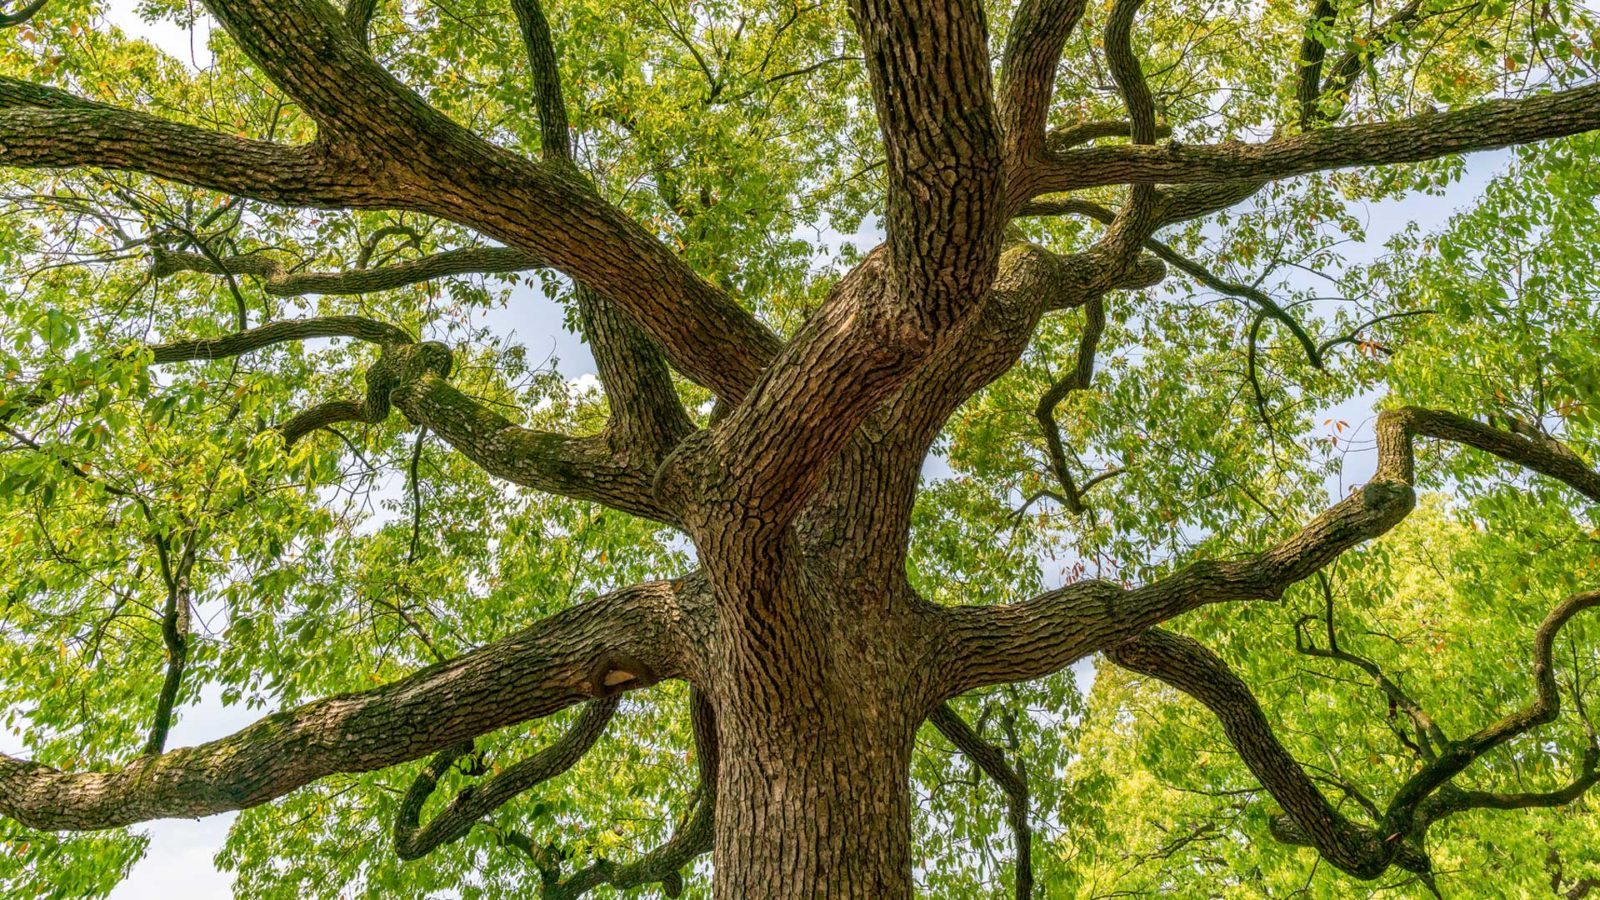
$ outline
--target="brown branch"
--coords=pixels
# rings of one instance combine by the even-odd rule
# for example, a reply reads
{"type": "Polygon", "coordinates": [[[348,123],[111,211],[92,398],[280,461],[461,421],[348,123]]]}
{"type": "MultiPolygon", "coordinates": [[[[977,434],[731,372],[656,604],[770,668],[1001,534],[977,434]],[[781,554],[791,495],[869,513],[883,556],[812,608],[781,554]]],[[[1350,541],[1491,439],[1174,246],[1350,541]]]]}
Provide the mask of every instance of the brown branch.
{"type": "Polygon", "coordinates": [[[346,26],[364,49],[370,49],[370,30],[371,22],[377,11],[378,0],[345,0],[344,17],[346,26]]]}
{"type": "Polygon", "coordinates": [[[1008,762],[1002,749],[983,738],[946,703],[941,703],[928,718],[941,734],[991,778],[1008,797],[1007,818],[1013,834],[1015,861],[1015,878],[1014,893],[1017,900],[1029,900],[1033,894],[1032,827],[1029,818],[1030,795],[1022,760],[1018,760],[1015,766],[1008,762]]]}
{"type": "Polygon", "coordinates": [[[711,851],[714,841],[715,813],[719,754],[714,713],[708,699],[697,690],[691,690],[691,710],[699,780],[692,798],[692,811],[667,841],[632,862],[621,864],[601,859],[563,879],[558,868],[547,863],[541,867],[543,900],[575,900],[594,888],[608,885],[623,890],[658,882],[667,897],[680,897],[684,886],[680,870],[696,858],[711,851]]]}
{"type": "Polygon", "coordinates": [[[218,338],[176,341],[153,345],[148,348],[155,364],[167,364],[186,361],[213,360],[232,357],[286,342],[324,338],[350,338],[378,344],[414,344],[416,339],[402,329],[384,322],[357,316],[327,316],[274,322],[218,338]]]}
{"type": "Polygon", "coordinates": [[[1570,135],[1600,128],[1600,85],[1591,85],[1529,98],[1495,100],[1452,111],[1380,123],[1336,127],[1254,143],[1149,146],[1131,145],[1080,148],[1057,154],[1030,183],[1034,195],[1121,183],[1144,184],[1275,180],[1327,169],[1407,163],[1570,135]]]}
{"type": "Polygon", "coordinates": [[[1299,120],[1302,128],[1308,128],[1319,119],[1318,102],[1322,93],[1322,71],[1327,49],[1324,33],[1333,26],[1339,11],[1333,0],[1315,0],[1315,5],[1302,42],[1296,82],[1296,101],[1299,107],[1299,120]]]}
{"type": "MultiPolygon", "coordinates": [[[[1055,414],[1058,407],[1070,393],[1087,390],[1093,377],[1096,352],[1106,324],[1104,300],[1098,295],[1085,304],[1085,319],[1073,370],[1052,384],[1040,399],[1034,411],[1045,440],[1051,469],[1062,491],[1058,501],[1072,514],[1080,515],[1087,511],[1082,498],[1090,485],[1079,486],[1071,472],[1061,430],[1055,414]]],[[[1115,469],[1095,477],[1095,484],[1121,471],[1115,469]]]]}
{"type": "Polygon", "coordinates": [[[1003,52],[998,93],[998,119],[1005,133],[1008,155],[1013,165],[1032,162],[1040,153],[1046,140],[1045,124],[1062,50],[1083,15],[1087,0],[1024,0],[1017,6],[1003,52]]]}
{"type": "Polygon", "coordinates": [[[154,540],[166,593],[161,626],[163,642],[167,656],[167,663],[149,736],[142,753],[147,756],[158,756],[163,752],[172,722],[173,713],[188,658],[191,627],[191,574],[196,558],[195,535],[192,529],[185,539],[179,559],[173,561],[169,540],[157,534],[154,540]]]}
{"type": "Polygon", "coordinates": [[[535,101],[541,129],[541,147],[546,160],[571,161],[571,142],[568,118],[562,93],[558,64],[548,23],[539,0],[511,0],[532,74],[535,101]]]}
{"type": "Polygon", "coordinates": [[[47,4],[50,0],[33,0],[15,13],[0,13],[0,28],[8,28],[26,23],[47,4]]]}
{"type": "Polygon", "coordinates": [[[1558,717],[1560,702],[1551,656],[1556,635],[1575,614],[1600,606],[1600,591],[1575,594],[1553,608],[1535,632],[1532,667],[1537,695],[1535,701],[1460,741],[1444,741],[1438,752],[1400,787],[1374,828],[1355,825],[1335,810],[1279,742],[1253,694],[1220,658],[1192,639],[1155,628],[1107,653],[1116,664],[1159,679],[1202,702],[1218,717],[1229,739],[1254,774],[1284,808],[1286,816],[1273,822],[1274,836],[1287,842],[1311,846],[1338,869],[1361,878],[1376,878],[1392,864],[1420,875],[1431,889],[1431,867],[1421,845],[1429,825],[1453,813],[1472,808],[1511,809],[1559,805],[1575,800],[1599,780],[1600,746],[1590,742],[1579,775],[1564,788],[1547,792],[1516,794],[1464,791],[1449,782],[1489,751],[1558,717]]]}
{"type": "Polygon", "coordinates": [[[1239,559],[1196,561],[1165,578],[1131,590],[1103,581],[1077,582],[1014,605],[945,608],[944,651],[936,668],[945,674],[945,696],[953,696],[993,683],[1031,679],[1049,674],[1093,652],[1116,646],[1154,625],[1206,604],[1279,598],[1289,586],[1316,573],[1348,549],[1385,533],[1410,513],[1414,503],[1414,439],[1432,437],[1473,447],[1564,483],[1591,500],[1600,502],[1600,473],[1588,468],[1565,447],[1506,431],[1450,413],[1415,406],[1381,412],[1376,427],[1378,463],[1373,479],[1277,544],[1239,559]]]}
{"type": "Polygon", "coordinates": [[[683,675],[683,649],[699,640],[706,599],[696,581],[643,583],[568,609],[500,641],[373,690],[323,699],[267,718],[225,739],[137,759],[120,768],[68,774],[41,764],[0,755],[0,813],[41,830],[95,830],[166,817],[197,817],[260,805],[330,774],[369,771],[416,759],[509,725],[551,714],[574,704],[683,675]]]}
{"type": "Polygon", "coordinates": [[[461,839],[487,815],[519,795],[567,771],[582,758],[605,731],[621,699],[613,696],[589,702],[575,724],[555,743],[514,764],[492,778],[464,789],[424,826],[419,824],[422,808],[454,761],[474,750],[471,741],[440,751],[416,778],[401,803],[392,832],[396,852],[403,861],[418,858],[441,846],[461,839]]]}
{"type": "MultiPolygon", "coordinates": [[[[1045,148],[1053,153],[1059,153],[1080,145],[1098,140],[1113,138],[1130,139],[1132,135],[1132,123],[1127,120],[1088,120],[1052,129],[1045,135],[1045,148]]],[[[1155,138],[1171,137],[1171,125],[1158,124],[1155,129],[1155,138]]]]}
{"type": "Polygon", "coordinates": [[[290,206],[369,206],[374,194],[369,176],[348,162],[334,163],[320,144],[292,146],[228,135],[90,101],[59,90],[0,77],[0,166],[24,168],[61,168],[94,167],[141,172],[185,184],[290,206]]]}
{"type": "Polygon", "coordinates": [[[335,295],[356,295],[396,289],[436,279],[465,275],[517,272],[546,266],[538,257],[516,249],[486,247],[445,251],[374,269],[358,268],[342,272],[292,272],[272,258],[253,254],[214,260],[202,255],[155,248],[153,272],[160,278],[182,271],[212,274],[250,275],[260,278],[265,293],[275,296],[335,295]]]}
{"type": "Polygon", "coordinates": [[[1432,872],[1426,856],[1412,842],[1388,841],[1375,829],[1354,824],[1335,809],[1278,740],[1271,725],[1246,684],[1220,658],[1195,640],[1160,629],[1151,629],[1138,637],[1106,652],[1109,659],[1121,667],[1156,678],[1200,701],[1219,719],[1230,742],[1252,772],[1285,811],[1295,827],[1334,867],[1362,879],[1377,878],[1393,863],[1422,876],[1432,872]]]}

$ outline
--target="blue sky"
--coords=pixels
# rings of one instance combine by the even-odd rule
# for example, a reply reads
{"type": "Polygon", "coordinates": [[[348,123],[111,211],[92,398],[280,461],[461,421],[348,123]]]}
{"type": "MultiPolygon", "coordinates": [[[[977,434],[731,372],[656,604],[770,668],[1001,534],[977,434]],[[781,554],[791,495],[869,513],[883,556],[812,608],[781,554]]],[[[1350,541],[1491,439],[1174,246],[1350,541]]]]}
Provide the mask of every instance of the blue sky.
{"type": "MultiPolygon", "coordinates": [[[[112,893],[113,900],[209,900],[228,897],[231,878],[217,870],[212,862],[234,817],[230,814],[196,821],[180,820],[157,822],[140,827],[151,836],[149,854],[134,867],[131,877],[112,893]]],[[[562,309],[531,290],[523,288],[508,309],[492,312],[487,320],[496,330],[514,334],[528,346],[531,359],[551,353],[560,360],[560,369],[569,379],[593,372],[593,361],[583,344],[562,328],[562,309]]],[[[1443,198],[1421,198],[1370,208],[1370,240],[1365,247],[1351,248],[1354,257],[1376,255],[1383,240],[1408,221],[1417,221],[1430,228],[1441,224],[1453,210],[1468,205],[1489,178],[1501,169],[1509,157],[1504,153],[1478,155],[1469,161],[1466,178],[1443,198]]],[[[169,747],[192,745],[229,734],[255,720],[260,712],[224,707],[213,690],[185,711],[169,737],[169,747]]],[[[111,20],[131,33],[143,35],[175,57],[201,65],[208,61],[204,23],[195,35],[168,23],[153,27],[138,20],[134,0],[110,0],[111,20]]],[[[1357,423],[1368,418],[1367,401],[1328,412],[1357,423]]],[[[1371,469],[1369,460],[1352,459],[1345,475],[1346,484],[1360,482],[1371,469]]],[[[944,470],[936,460],[927,471],[935,475],[944,470]]]]}

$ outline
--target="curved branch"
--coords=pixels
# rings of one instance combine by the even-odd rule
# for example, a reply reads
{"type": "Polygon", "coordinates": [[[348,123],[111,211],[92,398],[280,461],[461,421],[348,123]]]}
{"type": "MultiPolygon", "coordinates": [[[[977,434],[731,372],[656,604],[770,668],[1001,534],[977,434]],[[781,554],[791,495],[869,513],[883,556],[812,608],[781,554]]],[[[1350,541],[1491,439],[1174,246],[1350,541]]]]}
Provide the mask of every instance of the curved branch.
{"type": "Polygon", "coordinates": [[[1291,585],[1316,573],[1349,548],[1382,535],[1408,515],[1414,505],[1414,442],[1416,437],[1432,437],[1472,447],[1560,481],[1590,499],[1600,503],[1600,473],[1588,468],[1568,449],[1548,439],[1526,437],[1450,413],[1416,406],[1381,412],[1376,425],[1378,464],[1372,480],[1272,547],[1236,560],[1194,562],[1166,578],[1130,590],[1104,581],[1077,582],[1017,604],[942,608],[946,626],[937,670],[945,675],[944,696],[954,696],[988,684],[1029,679],[1049,674],[1093,652],[1116,646],[1154,625],[1206,604],[1277,598],[1291,585]]]}
{"type": "Polygon", "coordinates": [[[613,696],[589,702],[575,724],[555,743],[514,764],[492,778],[462,790],[425,826],[419,824],[421,809],[443,775],[457,759],[472,752],[472,742],[449,748],[436,755],[416,778],[399,806],[393,830],[394,847],[401,860],[413,860],[464,837],[480,820],[515,797],[567,771],[584,756],[604,732],[621,700],[613,696]]]}
{"type": "Polygon", "coordinates": [[[265,293],[275,296],[333,295],[356,295],[394,289],[441,278],[475,274],[498,274],[545,267],[545,263],[534,255],[516,249],[491,247],[449,250],[374,269],[359,268],[342,272],[291,272],[276,260],[260,255],[234,256],[215,261],[204,255],[155,249],[153,272],[158,278],[181,271],[215,274],[242,274],[260,277],[265,293]]]}
{"type": "Polygon", "coordinates": [[[1256,778],[1266,787],[1302,835],[1335,867],[1360,879],[1378,878],[1393,863],[1422,876],[1432,872],[1426,856],[1410,842],[1386,841],[1375,829],[1354,824],[1336,810],[1277,739],[1271,725],[1246,684],[1218,656],[1193,639],[1156,628],[1106,652],[1109,659],[1121,667],[1156,678],[1202,702],[1220,721],[1229,740],[1256,778]]]}
{"type": "Polygon", "coordinates": [[[684,654],[701,640],[705,599],[695,580],[638,584],[560,612],[502,640],[374,690],[328,698],[268,717],[228,738],[138,759],[118,769],[70,774],[36,763],[0,754],[0,813],[39,830],[95,830],[168,817],[197,817],[260,805],[330,774],[370,771],[415,759],[509,725],[548,715],[579,702],[683,676],[690,663],[684,654]]]}
{"type": "Polygon", "coordinates": [[[370,176],[348,161],[335,165],[321,144],[293,146],[237,137],[87,100],[59,90],[0,76],[0,166],[24,168],[67,168],[90,167],[135,171],[194,186],[291,206],[371,206],[380,196],[370,176]]]}
{"type": "Polygon", "coordinates": [[[1059,153],[1029,182],[1035,194],[1125,183],[1138,184],[1276,180],[1317,171],[1349,167],[1406,163],[1571,135],[1600,128],[1600,87],[1599,83],[1531,98],[1494,100],[1453,111],[1380,123],[1327,128],[1259,143],[1148,146],[1132,145],[1081,148],[1059,153]]]}
{"type": "Polygon", "coordinates": [[[667,897],[680,897],[684,886],[680,870],[696,858],[710,851],[713,846],[719,753],[713,709],[708,699],[697,690],[691,690],[691,712],[699,780],[692,799],[692,812],[667,841],[630,863],[620,864],[602,859],[564,879],[555,868],[541,867],[543,900],[575,900],[592,889],[607,885],[624,890],[658,882],[667,897]]]}
{"type": "Polygon", "coordinates": [[[1080,488],[1070,470],[1065,444],[1055,411],[1070,393],[1088,389],[1093,376],[1096,352],[1106,324],[1103,297],[1095,296],[1085,306],[1085,321],[1073,370],[1052,384],[1038,402],[1035,413],[1044,437],[1052,471],[1063,492],[1058,501],[1074,515],[1082,515],[1086,510],[1082,498],[1091,485],[1112,477],[1121,470],[1114,469],[1101,474],[1080,488]]]}
{"type": "Polygon", "coordinates": [[[1031,849],[1032,829],[1029,819],[1029,790],[1021,759],[1013,768],[999,747],[983,739],[946,703],[941,703],[929,717],[929,722],[956,747],[990,777],[1008,797],[1007,818],[1013,833],[1015,860],[1015,897],[1019,900],[1029,900],[1033,892],[1033,873],[1031,849]]]}
{"type": "Polygon", "coordinates": [[[1447,741],[1395,794],[1374,829],[1354,824],[1335,810],[1279,742],[1249,687],[1216,655],[1192,639],[1156,628],[1106,653],[1118,665],[1159,679],[1202,702],[1219,718],[1229,739],[1253,773],[1285,809],[1286,818],[1274,821],[1273,835],[1287,842],[1312,846],[1333,865],[1359,878],[1376,878],[1392,864],[1420,875],[1431,888],[1431,867],[1421,845],[1430,823],[1470,807],[1507,809],[1559,805],[1580,796],[1600,778],[1595,769],[1600,757],[1600,745],[1590,744],[1579,776],[1567,787],[1547,793],[1503,794],[1459,790],[1448,782],[1489,751],[1558,717],[1560,703],[1552,659],[1553,641],[1561,629],[1575,614],[1600,606],[1600,591],[1575,594],[1553,608],[1535,632],[1533,659],[1536,700],[1460,741],[1447,741]]]}
{"type": "Polygon", "coordinates": [[[400,328],[380,321],[356,316],[328,316],[277,321],[218,338],[176,341],[153,345],[148,348],[155,364],[228,358],[286,342],[324,338],[351,338],[378,344],[415,344],[415,338],[400,328]]]}
{"type": "Polygon", "coordinates": [[[7,28],[19,25],[28,21],[41,10],[50,0],[34,0],[14,13],[0,13],[0,28],[7,28]]]}

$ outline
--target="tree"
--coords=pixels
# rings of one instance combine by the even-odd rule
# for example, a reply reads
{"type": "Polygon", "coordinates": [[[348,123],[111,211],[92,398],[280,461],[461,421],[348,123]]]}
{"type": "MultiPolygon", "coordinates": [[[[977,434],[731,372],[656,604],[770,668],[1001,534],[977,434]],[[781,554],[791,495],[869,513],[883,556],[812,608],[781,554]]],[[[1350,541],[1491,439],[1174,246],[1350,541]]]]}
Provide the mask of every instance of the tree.
{"type": "MultiPolygon", "coordinates": [[[[1266,891],[1308,870],[1326,892],[1395,874],[1434,889],[1436,853],[1459,860],[1457,816],[1581,803],[1600,765],[1591,717],[1600,418],[1594,327],[1592,138],[1532,148],[1477,214],[1435,237],[1404,231],[1382,261],[1341,265],[1338,241],[1361,230],[1345,205],[1449,185],[1463,153],[1564,138],[1600,127],[1594,19],[1577,4],[1439,3],[1090,9],[1080,0],[624,5],[520,1],[417,6],[360,0],[211,0],[214,64],[197,72],[90,22],[89,4],[33,2],[10,16],[0,93],[0,162],[10,169],[4,473],[9,715],[33,758],[0,757],[0,802],[30,884],[63,895],[103,892],[140,850],[125,832],[25,839],[245,809],[226,854],[247,893],[318,891],[356,882],[379,895],[540,890],[547,898],[652,884],[675,896],[707,852],[717,897],[886,897],[993,890],[1079,890],[1095,873],[1055,851],[1074,844],[1091,864],[1116,840],[1115,797],[1157,804],[1105,742],[1148,736],[1147,770],[1188,770],[1235,807],[1148,854],[1175,861],[1218,839],[1251,863],[1174,866],[1148,889],[1204,876],[1266,891]],[[593,352],[599,393],[575,392],[473,318],[534,271],[593,352]],[[1328,504],[1344,423],[1318,438],[1315,412],[1385,386],[1372,478],[1328,504]],[[280,709],[230,737],[171,750],[173,718],[210,683],[225,700],[280,709]],[[1486,641],[1462,651],[1476,696],[1402,675],[1431,636],[1470,620],[1486,641]],[[1297,720],[1255,694],[1302,658],[1326,706],[1297,720]],[[1376,729],[1394,743],[1364,771],[1314,762],[1300,726],[1353,755],[1376,729]],[[868,214],[881,219],[882,244],[817,260],[805,228],[852,233],[868,214]],[[1229,757],[1201,774],[1182,729],[1202,708],[1229,757]],[[1098,653],[1118,668],[1098,677],[1086,720],[1067,667],[1098,653]],[[1120,713],[1159,685],[1199,702],[1130,722],[1120,713]],[[1350,303],[1331,306],[1303,283],[1265,281],[1289,265],[1323,274],[1350,303]],[[1176,273],[1225,302],[1162,302],[1156,290],[1176,273]],[[1426,620],[1385,646],[1361,631],[1382,617],[1426,620]],[[1479,599],[1446,628],[1426,606],[1436,594],[1479,599]],[[1041,557],[1076,558],[1066,582],[1045,590],[1041,557]],[[1408,521],[1425,487],[1459,497],[1408,521]],[[1048,734],[1072,720],[1085,739],[1071,752],[1048,734]],[[921,478],[930,451],[948,459],[953,478],[921,478]],[[1451,580],[1450,564],[1482,576],[1471,591],[1451,580]]],[[[1595,836],[1593,815],[1562,833],[1535,879],[1587,891],[1567,842],[1595,836]]]]}

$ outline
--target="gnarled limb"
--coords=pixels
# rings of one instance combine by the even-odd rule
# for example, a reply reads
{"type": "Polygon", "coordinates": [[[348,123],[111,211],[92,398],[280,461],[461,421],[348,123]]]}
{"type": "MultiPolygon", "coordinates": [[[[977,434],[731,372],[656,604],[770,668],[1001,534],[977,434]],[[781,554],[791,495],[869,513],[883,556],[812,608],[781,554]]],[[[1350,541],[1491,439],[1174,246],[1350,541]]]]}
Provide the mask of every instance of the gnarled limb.
{"type": "Polygon", "coordinates": [[[1083,494],[1093,485],[1121,471],[1114,469],[1095,477],[1093,481],[1080,488],[1069,467],[1065,444],[1055,411],[1070,393],[1088,389],[1093,376],[1096,353],[1106,322],[1103,298],[1096,296],[1085,305],[1085,320],[1073,369],[1066,375],[1054,382],[1040,399],[1034,411],[1045,440],[1051,469],[1062,492],[1055,496],[1065,509],[1076,515],[1084,514],[1083,494]]]}
{"type": "Polygon", "coordinates": [[[1059,153],[1030,181],[1035,194],[1123,183],[1141,184],[1276,180],[1317,171],[1361,165],[1382,165],[1412,162],[1574,134],[1600,127],[1600,85],[1591,85],[1529,98],[1494,100],[1452,111],[1380,123],[1335,127],[1254,143],[1149,146],[1131,145],[1081,148],[1059,153]]]}
{"type": "Polygon", "coordinates": [[[1250,689],[1220,658],[1195,640],[1154,627],[1137,638],[1107,651],[1108,658],[1123,668],[1155,677],[1204,703],[1218,718],[1235,750],[1296,826],[1330,864],[1363,880],[1378,877],[1393,863],[1419,875],[1428,875],[1432,869],[1421,849],[1412,842],[1389,841],[1375,829],[1355,824],[1335,809],[1278,740],[1250,689]]]}
{"type": "Polygon", "coordinates": [[[322,699],[269,717],[227,738],[136,760],[118,769],[68,774],[38,763],[0,755],[0,813],[40,830],[94,830],[168,817],[196,817],[259,805],[330,774],[368,771],[412,760],[500,728],[550,714],[580,702],[683,676],[697,664],[685,655],[703,639],[705,602],[698,579],[639,584],[567,609],[513,635],[374,690],[322,699]]]}
{"type": "Polygon", "coordinates": [[[1357,826],[1335,810],[1278,741],[1248,686],[1217,656],[1192,639],[1155,628],[1107,653],[1120,666],[1155,677],[1201,701],[1219,718],[1228,737],[1249,768],[1284,808],[1286,815],[1272,824],[1275,838],[1312,847],[1339,869],[1361,878],[1377,878],[1392,864],[1422,876],[1431,885],[1431,868],[1422,846],[1428,825],[1456,812],[1473,808],[1507,809],[1559,805],[1577,798],[1599,780],[1600,747],[1591,740],[1578,775],[1569,785],[1554,791],[1520,794],[1468,791],[1454,787],[1449,781],[1491,750],[1556,718],[1560,706],[1551,653],[1556,634],[1576,613],[1600,606],[1600,591],[1572,595],[1552,609],[1535,632],[1533,655],[1536,696],[1534,702],[1461,740],[1447,741],[1400,787],[1374,827],[1357,826]]]}
{"type": "Polygon", "coordinates": [[[989,684],[1033,678],[1051,673],[1090,653],[1116,646],[1158,623],[1209,603],[1278,598],[1291,585],[1313,575],[1349,548],[1382,535],[1408,515],[1414,505],[1414,439],[1432,437],[1470,446],[1557,480],[1600,503],[1600,475],[1566,451],[1552,449],[1550,441],[1530,438],[1442,411],[1407,407],[1380,413],[1376,427],[1378,463],[1373,479],[1272,547],[1240,559],[1196,562],[1163,579],[1130,590],[1104,581],[1077,582],[1014,605],[945,608],[947,649],[941,654],[938,669],[947,675],[946,697],[989,684]]]}
{"type": "Polygon", "coordinates": [[[185,361],[212,360],[229,358],[281,343],[322,338],[352,338],[382,345],[415,343],[415,338],[401,328],[380,321],[358,316],[326,316],[272,322],[241,332],[215,338],[174,341],[153,345],[149,348],[155,364],[167,364],[185,361]]]}
{"type": "Polygon", "coordinates": [[[1014,893],[1017,900],[1029,900],[1033,891],[1033,874],[1031,850],[1032,828],[1029,818],[1029,790],[1025,772],[1020,759],[1014,767],[1006,758],[1001,748],[983,738],[946,703],[942,703],[929,715],[929,721],[959,750],[987,774],[1008,797],[1007,817],[1014,839],[1015,872],[1014,893]]]}
{"type": "Polygon", "coordinates": [[[615,695],[591,701],[570,729],[553,744],[512,765],[495,776],[460,792],[424,826],[419,821],[423,806],[453,762],[473,751],[472,741],[446,749],[435,756],[413,782],[402,801],[392,830],[396,853],[404,860],[416,859],[466,835],[483,818],[517,796],[567,771],[587,753],[606,729],[621,700],[615,695]]]}
{"type": "Polygon", "coordinates": [[[155,249],[153,271],[158,278],[182,271],[216,274],[250,275],[261,279],[263,291],[272,296],[355,295],[395,289],[436,279],[463,275],[508,273],[543,267],[545,263],[531,254],[511,248],[482,247],[444,251],[377,268],[358,268],[342,272],[293,272],[271,257],[255,254],[227,257],[215,260],[201,254],[155,249]]]}
{"type": "Polygon", "coordinates": [[[602,859],[569,876],[562,877],[557,864],[538,862],[540,856],[532,854],[540,868],[543,884],[541,896],[544,900],[576,900],[589,891],[607,885],[624,890],[658,882],[667,897],[678,897],[683,889],[681,870],[696,858],[712,850],[719,755],[713,708],[708,699],[699,690],[692,690],[690,702],[699,781],[692,797],[692,811],[667,841],[632,862],[621,864],[602,859]]]}

